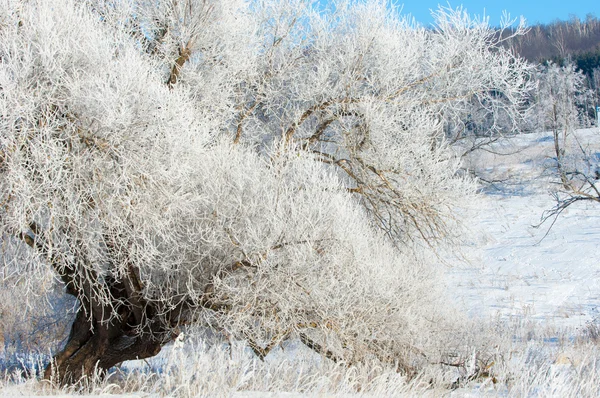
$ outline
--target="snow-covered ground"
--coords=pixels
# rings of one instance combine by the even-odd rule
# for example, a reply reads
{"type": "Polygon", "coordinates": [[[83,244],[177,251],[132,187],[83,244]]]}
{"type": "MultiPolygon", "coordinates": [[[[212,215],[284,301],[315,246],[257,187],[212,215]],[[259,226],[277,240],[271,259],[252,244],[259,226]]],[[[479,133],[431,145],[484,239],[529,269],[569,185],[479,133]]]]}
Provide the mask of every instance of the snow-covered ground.
{"type": "MultiPolygon", "coordinates": [[[[551,176],[553,143],[550,132],[518,136],[496,145],[495,150],[508,154],[502,156],[487,152],[480,152],[468,159],[487,180],[504,180],[486,188],[477,205],[479,209],[477,216],[470,221],[475,235],[473,247],[468,248],[470,265],[459,265],[449,271],[449,287],[465,310],[472,316],[495,317],[515,316],[544,321],[548,326],[567,327],[580,327],[600,315],[600,206],[596,203],[576,203],[563,212],[552,226],[552,218],[539,226],[542,214],[555,204],[548,192],[554,187],[551,176]]],[[[600,129],[588,129],[577,132],[577,140],[592,153],[600,153],[600,129]]]]}
{"type": "Polygon", "coordinates": [[[481,246],[471,258],[471,266],[458,266],[449,272],[449,289],[456,289],[456,294],[466,311],[473,315],[490,316],[527,316],[561,326],[580,326],[600,314],[600,209],[592,204],[580,204],[565,211],[549,231],[551,220],[536,228],[542,213],[554,204],[549,197],[539,195],[508,197],[491,195],[480,199],[485,210],[472,222],[481,230],[479,239],[481,246]]]}

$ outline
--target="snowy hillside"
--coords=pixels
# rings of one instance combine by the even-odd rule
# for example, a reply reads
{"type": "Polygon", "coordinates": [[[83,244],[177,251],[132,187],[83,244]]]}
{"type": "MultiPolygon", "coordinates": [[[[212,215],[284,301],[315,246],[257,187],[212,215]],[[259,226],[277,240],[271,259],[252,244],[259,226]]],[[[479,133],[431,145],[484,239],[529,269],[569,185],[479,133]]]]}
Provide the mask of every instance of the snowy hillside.
{"type": "Polygon", "coordinates": [[[508,197],[489,195],[481,199],[483,212],[474,222],[481,229],[480,248],[472,267],[460,267],[450,272],[451,285],[457,288],[457,294],[470,314],[488,316],[527,316],[561,326],[580,326],[598,315],[600,301],[600,212],[591,204],[574,207],[565,212],[549,231],[551,220],[537,228],[542,213],[554,204],[550,197],[537,195],[508,197]]]}
{"type": "MultiPolygon", "coordinates": [[[[555,186],[551,174],[553,144],[550,132],[515,137],[492,148],[507,155],[480,152],[467,160],[478,168],[485,179],[503,180],[493,185],[486,185],[485,192],[480,198],[478,215],[471,223],[478,239],[473,243],[480,247],[470,252],[471,265],[449,271],[450,289],[456,289],[456,295],[468,313],[474,316],[495,317],[519,316],[546,322],[551,326],[580,327],[600,314],[600,209],[593,203],[578,203],[568,208],[555,222],[551,218],[540,226],[541,215],[555,204],[549,193],[555,186]]],[[[600,132],[597,128],[577,132],[577,139],[585,145],[599,145],[600,132]]]]}

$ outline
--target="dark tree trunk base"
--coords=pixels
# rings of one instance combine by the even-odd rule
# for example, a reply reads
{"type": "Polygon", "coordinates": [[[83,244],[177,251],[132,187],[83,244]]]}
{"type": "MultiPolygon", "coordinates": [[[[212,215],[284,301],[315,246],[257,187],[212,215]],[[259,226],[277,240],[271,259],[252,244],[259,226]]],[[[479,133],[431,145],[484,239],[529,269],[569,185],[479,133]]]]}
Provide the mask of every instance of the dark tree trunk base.
{"type": "Polygon", "coordinates": [[[105,373],[112,367],[126,360],[144,359],[157,355],[160,351],[164,343],[159,342],[150,335],[131,335],[131,327],[124,327],[123,323],[116,323],[101,325],[92,321],[86,316],[84,311],[80,309],[72,326],[69,338],[63,350],[56,354],[52,360],[47,366],[44,373],[44,379],[51,381],[61,386],[76,384],[97,374],[105,373]]]}

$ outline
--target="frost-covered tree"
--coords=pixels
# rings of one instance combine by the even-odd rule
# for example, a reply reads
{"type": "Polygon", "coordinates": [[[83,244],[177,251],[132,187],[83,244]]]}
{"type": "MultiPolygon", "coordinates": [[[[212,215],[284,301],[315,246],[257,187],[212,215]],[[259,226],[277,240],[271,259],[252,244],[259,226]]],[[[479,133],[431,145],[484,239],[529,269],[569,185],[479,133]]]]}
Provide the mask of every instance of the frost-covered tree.
{"type": "Polygon", "coordinates": [[[30,280],[55,277],[79,303],[67,343],[47,367],[45,376],[66,384],[126,360],[154,356],[187,325],[200,324],[246,341],[261,358],[283,339],[295,337],[329,358],[350,363],[370,359],[399,364],[405,369],[430,356],[431,343],[445,327],[432,252],[460,234],[457,210],[473,192],[473,182],[455,174],[459,164],[444,138],[441,122],[475,96],[483,100],[501,90],[504,105],[519,108],[525,91],[527,65],[496,45],[498,35],[486,24],[473,21],[460,11],[440,9],[434,31],[414,26],[381,2],[337,3],[334,12],[320,14],[304,2],[288,0],[246,1],[44,0],[0,0],[0,227],[3,267],[30,280]]]}
{"type": "Polygon", "coordinates": [[[578,140],[575,134],[575,130],[589,125],[590,121],[584,107],[593,97],[592,91],[587,88],[585,75],[576,69],[573,64],[569,63],[561,67],[554,64],[547,65],[538,72],[537,78],[538,82],[537,101],[533,109],[538,125],[542,128],[548,129],[553,132],[556,171],[559,178],[561,187],[553,195],[556,200],[556,206],[544,213],[543,220],[556,216],[573,203],[579,201],[591,201],[600,202],[600,187],[597,182],[600,177],[600,168],[597,156],[589,152],[585,145],[578,140]]]}
{"type": "Polygon", "coordinates": [[[556,158],[556,167],[564,189],[569,189],[569,173],[565,158],[568,139],[574,130],[586,124],[583,120],[585,116],[581,107],[589,90],[585,89],[585,77],[582,73],[577,71],[573,64],[568,64],[562,67],[551,63],[538,71],[536,78],[538,85],[532,116],[536,121],[538,128],[548,129],[553,133],[556,158]]]}
{"type": "MultiPolygon", "coordinates": [[[[501,84],[490,84],[487,90],[477,91],[453,103],[452,109],[444,112],[444,130],[447,141],[463,156],[475,151],[487,148],[492,144],[509,136],[525,131],[527,127],[525,110],[529,108],[529,101],[523,99],[523,93],[533,89],[536,85],[528,78],[520,83],[520,90],[514,92],[514,86],[501,84]]],[[[517,19],[511,19],[509,14],[505,14],[500,22],[500,28],[494,32],[495,38],[485,36],[480,39],[494,44],[489,50],[504,52],[508,42],[524,34],[523,19],[516,28],[517,19]]],[[[472,73],[476,76],[484,75],[489,72],[482,70],[478,70],[472,73]]],[[[534,66],[530,64],[531,72],[535,71],[534,66]]],[[[485,28],[485,23],[477,22],[485,28]]],[[[522,63],[519,68],[527,68],[522,63]]]]}

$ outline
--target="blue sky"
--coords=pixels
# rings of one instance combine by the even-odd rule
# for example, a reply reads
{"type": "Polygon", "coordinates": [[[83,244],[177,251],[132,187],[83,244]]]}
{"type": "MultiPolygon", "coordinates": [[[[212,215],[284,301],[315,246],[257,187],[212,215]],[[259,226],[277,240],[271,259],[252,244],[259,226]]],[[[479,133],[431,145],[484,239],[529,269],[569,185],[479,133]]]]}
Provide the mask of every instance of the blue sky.
{"type": "MultiPolygon", "coordinates": [[[[600,0],[594,0],[504,0],[495,1],[481,0],[454,0],[449,3],[454,8],[463,5],[471,15],[483,15],[484,13],[490,17],[490,24],[499,25],[503,10],[508,11],[512,17],[525,16],[528,26],[537,23],[548,23],[557,19],[565,20],[569,19],[570,14],[576,15],[583,20],[589,12],[600,18],[600,0]]],[[[402,14],[410,13],[419,22],[424,25],[431,23],[430,9],[437,9],[438,4],[447,5],[446,0],[395,0],[398,5],[404,4],[402,14]]],[[[329,2],[326,0],[319,0],[323,4],[329,2]]]]}
{"type": "MultiPolygon", "coordinates": [[[[529,26],[538,22],[545,23],[551,22],[556,19],[567,20],[570,14],[576,15],[580,18],[584,19],[588,13],[593,13],[600,18],[600,0],[547,0],[543,1],[519,0],[486,1],[478,0],[463,0],[461,1],[450,1],[450,6],[455,7],[462,5],[468,10],[469,14],[483,15],[484,13],[490,17],[490,23],[495,26],[499,23],[503,10],[508,11],[513,18],[523,15],[526,19],[529,26]]],[[[429,9],[436,9],[438,4],[447,5],[446,1],[432,0],[406,0],[397,2],[404,5],[402,13],[411,13],[420,23],[429,24],[432,20],[429,9]]]]}

